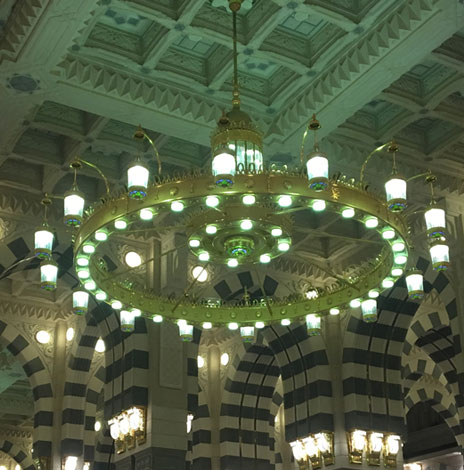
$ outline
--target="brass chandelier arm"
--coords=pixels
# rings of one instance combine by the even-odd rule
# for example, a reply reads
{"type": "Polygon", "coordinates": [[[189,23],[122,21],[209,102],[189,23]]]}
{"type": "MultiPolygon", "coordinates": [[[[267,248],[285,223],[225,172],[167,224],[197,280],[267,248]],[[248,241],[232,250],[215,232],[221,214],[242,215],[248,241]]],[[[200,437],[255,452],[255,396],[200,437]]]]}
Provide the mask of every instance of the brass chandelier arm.
{"type": "Polygon", "coordinates": [[[373,150],[366,158],[362,165],[360,172],[360,183],[362,184],[364,181],[364,175],[366,167],[372,156],[373,156],[377,153],[383,150],[384,148],[393,144],[393,141],[389,141],[373,150]]]}
{"type": "Polygon", "coordinates": [[[426,178],[426,182],[428,182],[427,180],[429,177],[434,178],[436,178],[435,177],[429,168],[426,172],[415,175],[411,177],[406,180],[408,182],[424,177],[426,178]]]}
{"type": "Polygon", "coordinates": [[[158,174],[161,175],[162,173],[162,164],[158,150],[153,140],[144,132],[144,136],[150,144],[153,149],[155,153],[156,158],[158,167],[158,174]]]}
{"type": "Polygon", "coordinates": [[[81,157],[76,157],[76,161],[71,164],[71,168],[72,166],[75,170],[79,167],[74,165],[82,163],[88,166],[93,169],[101,176],[104,181],[106,189],[106,194],[109,195],[110,193],[110,189],[108,180],[100,168],[94,164],[80,158],[81,157]]]}

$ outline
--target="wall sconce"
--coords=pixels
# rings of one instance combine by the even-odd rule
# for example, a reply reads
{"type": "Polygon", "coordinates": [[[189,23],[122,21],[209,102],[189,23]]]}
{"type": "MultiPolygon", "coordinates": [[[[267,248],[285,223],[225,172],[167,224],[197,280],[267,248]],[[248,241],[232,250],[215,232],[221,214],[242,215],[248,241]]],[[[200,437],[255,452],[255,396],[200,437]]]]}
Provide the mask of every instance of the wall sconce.
{"type": "Polygon", "coordinates": [[[366,431],[360,430],[352,430],[348,435],[348,439],[349,457],[350,463],[362,464],[363,453],[365,449],[366,445],[366,431]]]}
{"type": "Polygon", "coordinates": [[[290,443],[295,460],[297,461],[301,470],[309,469],[311,463],[311,468],[314,470],[321,467],[323,461],[325,465],[330,465],[334,463],[334,448],[333,439],[334,437],[332,432],[322,432],[314,435],[310,435],[302,439],[300,439],[290,443]]]}
{"type": "Polygon", "coordinates": [[[383,448],[383,434],[378,432],[370,432],[368,435],[368,446],[367,457],[369,465],[380,465],[380,460],[383,448]]]}
{"type": "Polygon", "coordinates": [[[396,467],[397,459],[397,454],[399,453],[401,442],[400,436],[394,434],[386,435],[385,442],[385,447],[384,462],[386,466],[392,467],[396,467]]]}
{"type": "Polygon", "coordinates": [[[135,448],[136,444],[140,445],[146,442],[146,412],[144,407],[136,406],[122,412],[108,421],[111,436],[115,441],[116,452],[119,454],[131,449],[135,448]]]}
{"type": "Polygon", "coordinates": [[[63,470],[75,470],[77,469],[77,465],[78,457],[76,456],[68,456],[64,459],[63,460],[63,464],[62,466],[63,470]]]}

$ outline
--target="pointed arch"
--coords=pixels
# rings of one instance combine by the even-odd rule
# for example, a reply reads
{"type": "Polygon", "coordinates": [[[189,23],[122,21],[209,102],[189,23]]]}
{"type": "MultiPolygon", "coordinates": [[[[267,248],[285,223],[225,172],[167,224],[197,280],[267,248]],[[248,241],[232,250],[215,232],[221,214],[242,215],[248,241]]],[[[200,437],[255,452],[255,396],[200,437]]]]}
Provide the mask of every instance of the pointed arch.
{"type": "Polygon", "coordinates": [[[0,450],[10,456],[15,462],[21,466],[22,470],[36,470],[36,466],[34,464],[31,456],[26,454],[20,447],[11,442],[7,440],[0,440],[0,450]]]}

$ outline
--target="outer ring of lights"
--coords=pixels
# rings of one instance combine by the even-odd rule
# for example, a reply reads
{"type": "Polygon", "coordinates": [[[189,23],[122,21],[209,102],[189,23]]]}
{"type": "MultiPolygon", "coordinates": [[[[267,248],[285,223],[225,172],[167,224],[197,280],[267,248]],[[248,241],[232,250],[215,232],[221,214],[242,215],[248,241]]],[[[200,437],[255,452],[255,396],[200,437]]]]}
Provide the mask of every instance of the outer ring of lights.
{"type": "MultiPolygon", "coordinates": [[[[129,224],[139,219],[139,210],[146,208],[156,209],[157,213],[170,210],[171,202],[181,200],[187,209],[193,203],[204,203],[206,197],[213,194],[224,200],[228,198],[240,198],[252,189],[258,204],[261,200],[275,205],[276,211],[283,210],[276,204],[280,195],[292,195],[292,209],[299,207],[308,209],[313,199],[324,199],[328,205],[326,210],[340,213],[347,206],[355,208],[356,214],[354,219],[363,222],[367,216],[378,217],[379,223],[374,230],[380,233],[385,226],[393,228],[397,233],[396,241],[400,238],[406,243],[404,253],[407,257],[408,239],[408,230],[405,218],[399,213],[392,213],[385,202],[372,194],[357,187],[340,182],[330,181],[327,190],[319,192],[309,189],[305,174],[263,173],[254,174],[236,174],[233,186],[224,188],[215,186],[211,175],[200,176],[196,175],[175,181],[171,180],[148,188],[147,197],[141,201],[132,200],[126,195],[108,201],[95,209],[80,226],[75,243],[75,256],[81,256],[83,245],[87,242],[95,243],[94,233],[100,229],[106,229],[109,238],[115,232],[114,221],[124,216],[129,224]]],[[[390,242],[383,240],[384,247],[379,255],[372,260],[375,265],[350,284],[342,285],[338,289],[322,295],[315,299],[302,298],[291,303],[272,303],[272,317],[266,306],[259,303],[241,306],[222,305],[211,307],[202,303],[181,302],[172,314],[175,300],[160,297],[150,292],[136,292],[114,281],[111,276],[97,261],[96,256],[91,255],[89,268],[91,276],[99,288],[108,294],[108,304],[117,299],[127,306],[138,308],[149,318],[156,314],[175,321],[181,318],[191,324],[199,325],[210,320],[215,327],[234,322],[244,325],[252,325],[259,320],[267,324],[280,322],[282,318],[304,319],[307,313],[318,312],[325,315],[333,306],[344,310],[352,299],[367,297],[367,293],[373,289],[385,290],[381,287],[382,280],[395,268],[390,242]]]]}

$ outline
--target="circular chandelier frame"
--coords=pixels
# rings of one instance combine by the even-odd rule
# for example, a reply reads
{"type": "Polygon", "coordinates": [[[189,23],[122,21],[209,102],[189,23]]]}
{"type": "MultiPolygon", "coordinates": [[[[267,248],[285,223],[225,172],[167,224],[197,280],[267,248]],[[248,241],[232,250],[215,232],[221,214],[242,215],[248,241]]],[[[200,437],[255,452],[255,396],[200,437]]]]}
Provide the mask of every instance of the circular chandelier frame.
{"type": "MultiPolygon", "coordinates": [[[[76,258],[85,257],[89,259],[88,267],[77,267],[78,277],[80,270],[88,270],[90,279],[95,282],[94,292],[105,291],[107,304],[118,301],[127,308],[139,309],[143,315],[152,318],[157,315],[173,320],[183,319],[191,324],[210,322],[215,326],[222,326],[234,321],[242,325],[252,325],[258,321],[268,324],[287,319],[300,319],[311,313],[328,314],[331,309],[348,307],[352,300],[369,298],[371,291],[382,292],[382,282],[386,277],[395,281],[403,274],[408,254],[408,226],[404,215],[390,211],[381,198],[356,186],[329,179],[328,190],[318,192],[309,188],[306,175],[298,173],[265,172],[253,174],[236,174],[233,187],[217,187],[211,174],[205,176],[198,172],[177,180],[171,180],[150,186],[144,200],[133,200],[126,195],[107,201],[93,210],[80,227],[76,236],[74,248],[76,258]],[[370,267],[357,277],[344,279],[341,285],[323,292],[315,298],[278,302],[265,298],[264,302],[245,302],[241,304],[208,304],[192,301],[188,298],[170,299],[157,295],[151,290],[129,288],[108,272],[96,253],[87,253],[83,250],[88,243],[96,247],[100,242],[95,237],[96,232],[105,231],[109,240],[113,233],[122,233],[113,226],[118,219],[125,219],[128,228],[135,221],[140,222],[139,212],[143,209],[150,209],[156,214],[171,210],[171,203],[175,201],[182,202],[186,209],[199,202],[203,205],[206,198],[213,195],[221,199],[217,209],[229,199],[253,193],[257,203],[273,204],[278,208],[278,198],[283,195],[293,197],[291,206],[279,209],[280,213],[285,214],[301,210],[311,210],[312,201],[321,200],[326,201],[326,210],[341,214],[345,208],[355,209],[354,219],[362,223],[375,216],[379,224],[371,229],[380,233],[386,228],[393,229],[396,236],[392,239],[383,241],[383,247],[379,254],[368,263],[370,267]],[[394,262],[398,253],[393,251],[392,245],[399,242],[404,244],[401,264],[394,262]]],[[[244,204],[244,215],[247,208],[244,204]]]]}

